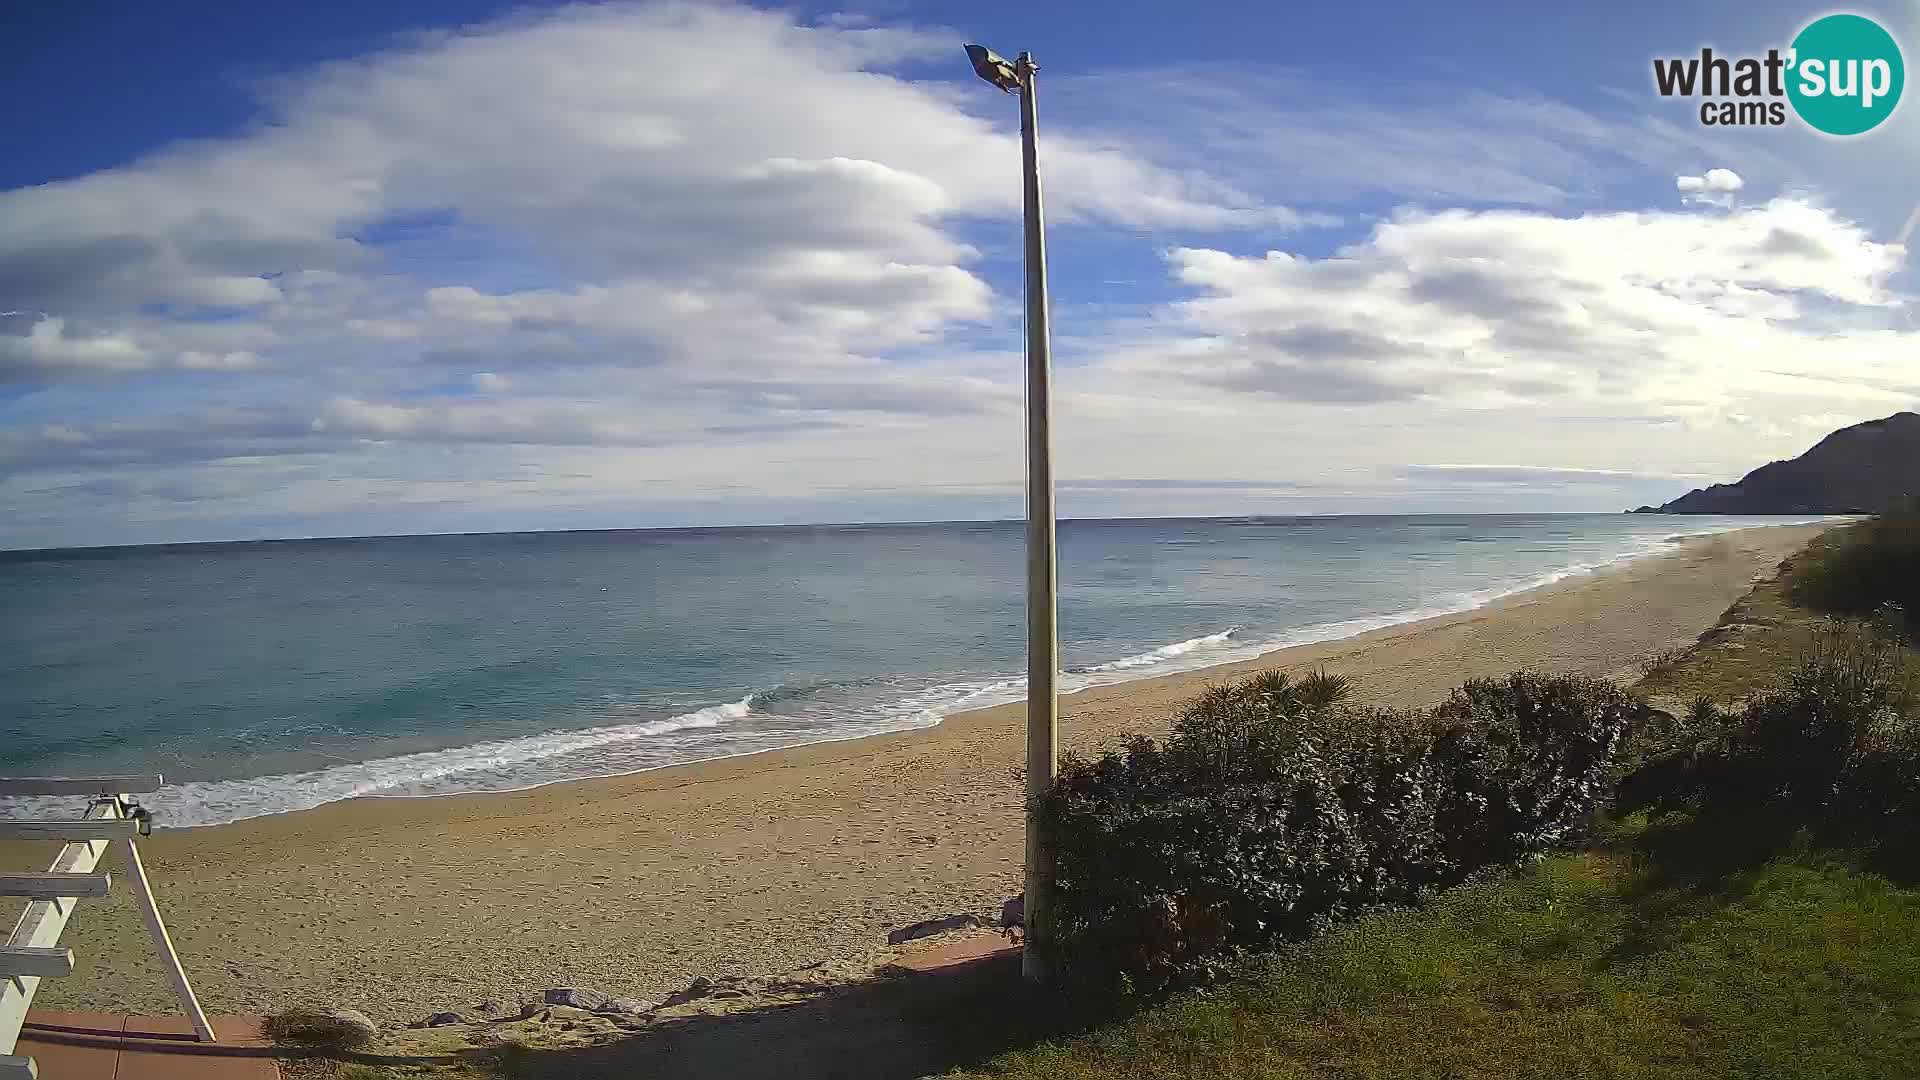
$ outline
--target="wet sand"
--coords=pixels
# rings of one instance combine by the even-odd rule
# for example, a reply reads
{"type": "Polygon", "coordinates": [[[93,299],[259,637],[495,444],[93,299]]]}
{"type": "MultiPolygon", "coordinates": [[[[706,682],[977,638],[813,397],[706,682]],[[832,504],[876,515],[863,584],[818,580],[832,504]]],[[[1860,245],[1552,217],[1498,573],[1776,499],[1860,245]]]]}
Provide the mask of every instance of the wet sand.
{"type": "MultiPolygon", "coordinates": [[[[641,998],[659,997],[699,975],[780,973],[817,963],[852,977],[887,956],[886,932],[917,920],[959,912],[990,913],[1020,888],[1022,704],[955,715],[935,728],[507,793],[423,799],[363,799],[222,826],[161,832],[142,845],[154,883],[193,981],[209,1011],[247,1012],[307,1003],[359,1008],[382,1020],[406,1020],[491,999],[509,1007],[548,986],[584,986],[641,998]]],[[[1069,750],[1092,754],[1132,733],[1159,733],[1180,703],[1207,684],[1258,670],[1327,668],[1357,680],[1360,700],[1411,706],[1434,703],[1464,679],[1524,668],[1626,677],[1643,656],[1694,639],[1762,575],[1825,527],[1747,529],[1677,544],[1672,551],[1513,596],[1483,608],[1175,676],[1096,689],[1062,699],[1063,739],[1069,750]]],[[[37,1003],[48,1008],[175,1009],[120,883],[109,901],[84,901],[65,938],[78,955],[74,976],[45,982],[37,1003]]],[[[47,847],[0,846],[0,867],[44,869],[47,847]]]]}

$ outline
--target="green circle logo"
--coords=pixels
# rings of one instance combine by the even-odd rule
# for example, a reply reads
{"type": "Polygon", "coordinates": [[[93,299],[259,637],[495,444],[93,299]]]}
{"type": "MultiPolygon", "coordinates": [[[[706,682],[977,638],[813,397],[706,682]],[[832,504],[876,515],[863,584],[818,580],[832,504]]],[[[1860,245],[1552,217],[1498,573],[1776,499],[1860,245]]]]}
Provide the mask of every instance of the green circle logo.
{"type": "Polygon", "coordinates": [[[1871,130],[1892,114],[1900,99],[1904,84],[1904,64],[1898,45],[1887,31],[1871,19],[1852,14],[1832,14],[1816,20],[1800,31],[1791,44],[1788,96],[1797,114],[1813,128],[1831,135],[1855,135],[1871,130]]]}

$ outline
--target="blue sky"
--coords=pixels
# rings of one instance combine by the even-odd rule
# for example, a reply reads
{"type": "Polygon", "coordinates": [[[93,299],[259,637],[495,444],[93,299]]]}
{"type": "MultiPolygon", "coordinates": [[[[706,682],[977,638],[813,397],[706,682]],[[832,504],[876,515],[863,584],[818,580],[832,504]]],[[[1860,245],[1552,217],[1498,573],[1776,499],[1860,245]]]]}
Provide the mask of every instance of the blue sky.
{"type": "MultiPolygon", "coordinates": [[[[474,529],[1005,516],[1019,512],[1019,242],[1014,104],[972,80],[957,46],[967,39],[1039,57],[1060,395],[1062,512],[1094,515],[1620,509],[1794,453],[1830,429],[1920,401],[1907,249],[1920,123],[1911,103],[1870,136],[1832,140],[1799,128],[1712,129],[1650,89],[1652,56],[1764,51],[1824,9],[1791,4],[1189,5],[1141,9],[1001,4],[751,8],[733,4],[338,4],[322,6],[100,4],[11,15],[0,84],[18,109],[0,171],[0,335],[0,547],[474,529]]],[[[1858,4],[1905,41],[1920,40],[1920,5],[1858,4]]]]}

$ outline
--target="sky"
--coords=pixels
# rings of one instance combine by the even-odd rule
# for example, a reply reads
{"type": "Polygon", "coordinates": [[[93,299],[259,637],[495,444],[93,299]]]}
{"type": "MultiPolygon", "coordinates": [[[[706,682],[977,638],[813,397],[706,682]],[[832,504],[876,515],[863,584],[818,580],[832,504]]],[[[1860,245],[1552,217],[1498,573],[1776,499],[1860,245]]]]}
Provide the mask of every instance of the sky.
{"type": "MultiPolygon", "coordinates": [[[[0,16],[0,93],[9,104],[0,183],[0,548],[360,534],[1019,517],[1024,503],[1018,103],[972,77],[961,44],[1035,54],[1049,248],[1059,511],[1066,516],[1620,511],[1797,454],[1834,428],[1920,406],[1920,343],[1909,242],[1920,213],[1920,105],[1906,103],[1869,135],[1829,138],[1801,126],[1717,128],[1652,88],[1653,57],[1763,54],[1829,8],[1790,3],[955,5],[344,3],[305,6],[180,3],[29,6],[0,16]]],[[[1920,1],[1853,4],[1915,50],[1920,1]]]]}

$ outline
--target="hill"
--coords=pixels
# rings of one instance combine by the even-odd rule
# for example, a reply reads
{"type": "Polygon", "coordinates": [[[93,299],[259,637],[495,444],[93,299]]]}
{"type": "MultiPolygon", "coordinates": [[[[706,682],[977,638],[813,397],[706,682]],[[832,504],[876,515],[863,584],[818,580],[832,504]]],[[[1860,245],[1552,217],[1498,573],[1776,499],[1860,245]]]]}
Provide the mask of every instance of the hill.
{"type": "Polygon", "coordinates": [[[1763,465],[1734,484],[1717,484],[1690,492],[1659,507],[1642,506],[1635,513],[1794,514],[1809,513],[1875,513],[1887,511],[1920,496],[1920,413],[1904,412],[1837,430],[1797,458],[1763,465]]]}

